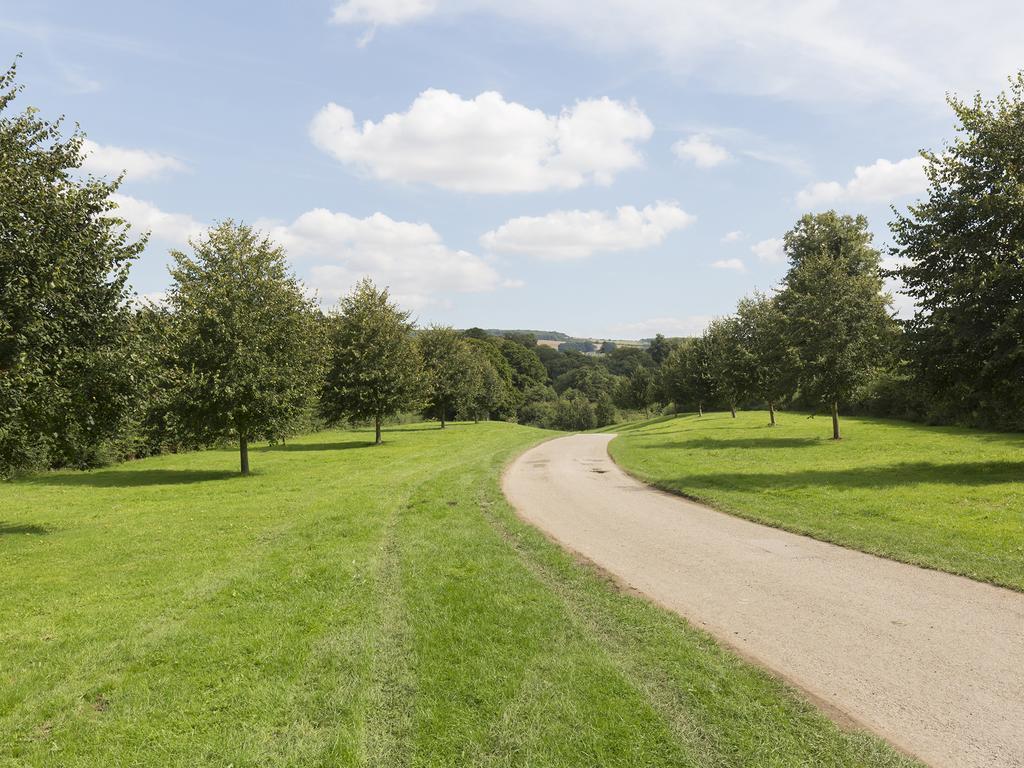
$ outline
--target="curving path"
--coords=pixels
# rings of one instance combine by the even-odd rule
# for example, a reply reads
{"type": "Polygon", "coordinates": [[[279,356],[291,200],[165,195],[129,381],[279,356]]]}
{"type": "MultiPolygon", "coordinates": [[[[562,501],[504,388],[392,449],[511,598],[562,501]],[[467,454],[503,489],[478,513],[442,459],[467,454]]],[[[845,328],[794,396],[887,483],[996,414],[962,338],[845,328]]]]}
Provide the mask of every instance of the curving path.
{"type": "Polygon", "coordinates": [[[934,766],[1024,767],[1024,594],[871,556],[733,517],[651,488],[626,475],[608,458],[607,445],[614,435],[585,434],[555,439],[525,452],[511,466],[502,480],[505,494],[521,516],[564,545],[799,688],[840,721],[849,719],[934,766]]]}

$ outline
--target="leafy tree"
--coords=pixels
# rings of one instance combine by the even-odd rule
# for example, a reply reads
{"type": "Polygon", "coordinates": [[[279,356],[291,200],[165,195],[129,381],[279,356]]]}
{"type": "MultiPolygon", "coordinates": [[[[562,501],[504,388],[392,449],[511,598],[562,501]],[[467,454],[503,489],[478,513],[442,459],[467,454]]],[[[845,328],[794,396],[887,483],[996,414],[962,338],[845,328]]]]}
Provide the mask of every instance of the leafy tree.
{"type": "Polygon", "coordinates": [[[596,345],[591,341],[587,340],[582,340],[578,341],[571,341],[563,342],[558,345],[558,351],[563,352],[577,352],[585,354],[589,354],[594,353],[597,349],[596,345]]]}
{"type": "Polygon", "coordinates": [[[573,369],[562,375],[555,381],[554,385],[556,392],[563,392],[570,388],[583,392],[590,400],[595,400],[603,393],[612,394],[618,382],[618,378],[609,373],[603,366],[592,365],[573,369]]]}
{"type": "Polygon", "coordinates": [[[284,250],[253,228],[227,220],[191,243],[193,255],[173,250],[172,284],[167,297],[175,319],[173,346],[179,377],[177,409],[184,428],[203,441],[234,436],[239,444],[241,474],[249,474],[248,444],[251,440],[281,438],[310,403],[320,382],[322,339],[314,303],[306,297],[302,284],[289,271],[284,250]]]}
{"type": "Polygon", "coordinates": [[[513,386],[520,391],[525,391],[531,384],[546,384],[548,380],[547,371],[534,350],[512,340],[506,338],[498,340],[498,348],[513,370],[513,386]]]}
{"type": "Polygon", "coordinates": [[[656,365],[661,365],[670,353],[673,345],[662,334],[658,333],[650,343],[647,349],[647,352],[656,365]]]}
{"type": "Polygon", "coordinates": [[[328,340],[329,363],[320,399],[321,412],[331,423],[346,419],[353,421],[372,419],[375,426],[375,444],[382,444],[381,420],[417,406],[421,385],[421,360],[413,338],[409,313],[401,310],[390,300],[387,288],[378,290],[370,279],[364,278],[340,301],[337,314],[331,318],[328,340]]]}
{"type": "Polygon", "coordinates": [[[556,401],[553,420],[555,428],[570,431],[581,431],[595,428],[598,425],[594,406],[584,394],[576,390],[569,389],[556,401]]]}
{"type": "Polygon", "coordinates": [[[635,347],[618,347],[610,353],[599,358],[600,363],[606,366],[609,371],[616,375],[629,375],[636,367],[641,366],[649,369],[654,367],[654,362],[646,350],[635,347]]]}
{"type": "Polygon", "coordinates": [[[491,336],[484,329],[477,327],[471,327],[462,332],[466,338],[481,340],[488,340],[491,336]]]}
{"type": "Polygon", "coordinates": [[[704,405],[710,403],[714,396],[714,387],[708,371],[707,341],[703,336],[686,340],[673,349],[661,368],[661,388],[666,397],[676,404],[677,409],[687,403],[692,403],[699,415],[703,415],[704,405]]]}
{"type": "Polygon", "coordinates": [[[614,403],[613,395],[608,392],[601,392],[594,403],[594,409],[596,424],[597,427],[603,427],[615,423],[618,417],[618,413],[614,403]]]}
{"type": "Polygon", "coordinates": [[[1024,75],[1023,71],[1010,79],[1008,90],[990,101],[976,95],[971,101],[948,99],[958,121],[958,136],[940,152],[923,152],[929,184],[927,199],[910,207],[907,215],[898,214],[891,226],[895,243],[892,253],[902,265],[895,272],[916,304],[915,316],[907,325],[910,356],[919,381],[931,403],[931,410],[975,409],[975,420],[1024,430],[1024,186],[1024,75]]]}
{"type": "Polygon", "coordinates": [[[741,299],[736,310],[742,346],[748,368],[746,378],[749,383],[750,393],[762,399],[768,404],[771,427],[776,425],[775,407],[781,400],[794,394],[799,361],[795,350],[790,345],[790,338],[787,332],[786,318],[775,299],[756,293],[752,298],[741,299]]]}
{"type": "Polygon", "coordinates": [[[751,382],[750,378],[751,366],[747,356],[747,350],[743,342],[740,321],[735,317],[717,318],[710,323],[703,336],[708,375],[718,396],[728,403],[732,417],[736,418],[736,406],[749,395],[751,390],[751,382]]]}
{"type": "Polygon", "coordinates": [[[646,415],[655,400],[655,396],[657,391],[655,377],[649,369],[641,365],[637,365],[616,387],[615,398],[619,406],[625,409],[643,410],[646,415]]]}
{"type": "Polygon", "coordinates": [[[832,407],[833,439],[840,440],[839,408],[885,359],[893,343],[895,324],[888,312],[889,297],[884,293],[878,252],[871,247],[871,236],[865,216],[841,216],[832,211],[823,214],[805,215],[784,238],[791,265],[778,298],[779,305],[787,320],[791,341],[799,360],[801,390],[806,395],[832,407]]]}
{"type": "Polygon", "coordinates": [[[504,338],[517,344],[528,350],[532,350],[537,347],[537,338],[533,333],[512,331],[504,334],[504,338]]]}
{"type": "Polygon", "coordinates": [[[74,173],[82,164],[82,135],[76,131],[68,139],[61,136],[61,121],[47,122],[33,108],[11,115],[12,105],[21,89],[15,82],[16,71],[13,65],[0,76],[0,354],[0,475],[35,465],[87,465],[96,463],[101,447],[123,431],[136,405],[135,378],[142,364],[133,341],[129,291],[126,287],[129,265],[144,247],[144,241],[132,242],[111,198],[121,182],[79,177],[74,173]]]}
{"type": "Polygon", "coordinates": [[[601,344],[599,351],[600,354],[605,355],[612,353],[617,347],[614,341],[608,340],[604,340],[601,344]]]}
{"type": "Polygon", "coordinates": [[[484,368],[484,387],[491,390],[488,400],[488,414],[490,418],[508,419],[514,417],[517,409],[522,401],[522,393],[515,389],[513,382],[514,372],[492,336],[486,340],[468,339],[469,343],[474,354],[483,355],[493,371],[493,375],[484,368]]]}
{"type": "Polygon", "coordinates": [[[469,343],[452,328],[445,326],[433,326],[420,332],[416,339],[424,365],[427,408],[438,416],[442,430],[446,427],[447,416],[460,402],[464,402],[471,397],[473,388],[478,384],[472,374],[477,372],[469,343]]]}

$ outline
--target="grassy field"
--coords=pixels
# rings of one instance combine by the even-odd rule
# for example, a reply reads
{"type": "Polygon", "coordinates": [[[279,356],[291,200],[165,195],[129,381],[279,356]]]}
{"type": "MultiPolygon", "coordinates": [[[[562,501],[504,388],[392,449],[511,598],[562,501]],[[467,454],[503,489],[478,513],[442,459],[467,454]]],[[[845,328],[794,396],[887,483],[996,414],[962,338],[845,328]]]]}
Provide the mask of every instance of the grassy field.
{"type": "Polygon", "coordinates": [[[843,419],[843,441],[832,441],[829,419],[781,413],[778,427],[768,427],[768,413],[741,412],[735,420],[722,413],[661,419],[622,428],[609,449],[617,462],[636,476],[659,487],[683,493],[734,514],[879,555],[963,575],[1024,591],[1024,436],[860,418],[843,419]]]}
{"type": "Polygon", "coordinates": [[[253,477],[234,476],[236,454],[222,450],[155,458],[88,473],[52,473],[0,486],[0,766],[544,766],[893,766],[909,764],[871,736],[843,733],[778,682],[745,664],[675,617],[618,590],[516,519],[497,489],[498,472],[515,453],[551,434],[504,424],[457,424],[446,430],[407,426],[387,432],[383,448],[368,447],[369,433],[328,432],[253,452],[253,477]]]}

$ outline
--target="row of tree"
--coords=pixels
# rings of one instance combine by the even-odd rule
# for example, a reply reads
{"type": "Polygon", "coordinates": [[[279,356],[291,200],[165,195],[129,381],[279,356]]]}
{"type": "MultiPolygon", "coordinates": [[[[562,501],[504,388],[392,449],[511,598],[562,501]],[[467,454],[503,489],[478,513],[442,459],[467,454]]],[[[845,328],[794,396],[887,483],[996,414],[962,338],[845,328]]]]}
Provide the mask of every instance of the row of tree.
{"type": "Polygon", "coordinates": [[[888,255],[895,266],[884,270],[864,218],[829,213],[804,216],[784,239],[790,267],[778,291],[771,296],[757,295],[740,302],[734,315],[714,321],[700,339],[688,340],[673,351],[663,369],[663,396],[681,406],[701,410],[704,403],[718,400],[734,411],[738,403],[766,404],[773,425],[776,404],[793,404],[811,409],[824,407],[832,412],[833,438],[840,439],[838,408],[843,405],[878,415],[1017,430],[1024,427],[1024,75],[1011,77],[1008,90],[994,99],[948,100],[957,118],[957,135],[941,152],[923,152],[929,184],[926,196],[905,213],[895,212],[888,255]],[[882,284],[887,276],[899,279],[902,291],[914,300],[914,317],[897,323],[882,284]]]}

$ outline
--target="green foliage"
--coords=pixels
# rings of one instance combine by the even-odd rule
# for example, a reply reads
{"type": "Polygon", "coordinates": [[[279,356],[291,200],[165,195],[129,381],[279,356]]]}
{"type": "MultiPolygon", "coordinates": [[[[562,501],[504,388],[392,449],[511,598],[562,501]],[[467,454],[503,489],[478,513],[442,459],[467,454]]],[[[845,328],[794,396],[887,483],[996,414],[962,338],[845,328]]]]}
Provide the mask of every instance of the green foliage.
{"type": "Polygon", "coordinates": [[[672,350],[661,369],[661,387],[664,397],[675,404],[677,410],[689,407],[696,411],[701,412],[712,403],[715,396],[714,384],[708,366],[708,342],[704,336],[685,340],[672,350]]]}
{"type": "Polygon", "coordinates": [[[402,411],[417,407],[422,383],[420,354],[413,340],[409,313],[401,310],[391,302],[386,288],[378,290],[371,280],[363,279],[358,282],[351,292],[340,300],[337,312],[329,321],[328,338],[329,362],[320,398],[320,411],[331,424],[346,419],[353,422],[371,419],[375,421],[377,442],[381,441],[380,422],[402,411]]]}
{"type": "Polygon", "coordinates": [[[662,334],[658,333],[651,341],[647,349],[648,354],[657,366],[662,365],[670,353],[673,345],[662,334]]]}
{"type": "Polygon", "coordinates": [[[577,352],[585,354],[593,353],[597,350],[597,346],[592,342],[587,339],[582,341],[569,341],[558,344],[558,351],[563,352],[577,352]]]}
{"type": "Polygon", "coordinates": [[[637,365],[623,378],[618,381],[615,389],[614,400],[618,406],[626,410],[637,410],[647,413],[656,400],[657,390],[655,375],[645,366],[637,365]]]}
{"type": "Polygon", "coordinates": [[[833,406],[848,402],[854,391],[865,382],[875,368],[885,364],[894,343],[896,327],[888,312],[889,297],[884,294],[878,252],[871,247],[871,237],[865,217],[840,216],[831,212],[804,216],[784,239],[792,265],[783,282],[784,287],[778,298],[779,306],[786,318],[792,347],[796,350],[800,367],[800,384],[803,394],[814,402],[833,406]]]}
{"type": "Polygon", "coordinates": [[[82,181],[75,173],[82,161],[80,132],[62,138],[60,121],[47,123],[32,107],[12,115],[12,105],[20,90],[13,66],[0,76],[0,347],[0,476],[33,466],[87,466],[103,461],[103,446],[124,432],[136,403],[136,377],[140,361],[131,331],[130,295],[126,287],[129,265],[142,249],[145,241],[132,242],[124,222],[117,217],[110,197],[120,184],[90,177],[82,181]]]}
{"type": "Polygon", "coordinates": [[[470,343],[452,328],[445,326],[433,326],[420,332],[415,338],[424,365],[425,396],[427,412],[437,417],[443,429],[447,420],[460,403],[474,402],[475,390],[481,386],[481,373],[470,343]]]}
{"type": "Polygon", "coordinates": [[[322,329],[313,302],[305,297],[304,288],[289,271],[284,250],[250,227],[225,220],[192,244],[193,256],[173,250],[172,285],[167,297],[174,314],[173,355],[177,369],[176,410],[185,431],[205,442],[230,437],[239,439],[244,474],[247,470],[247,444],[249,440],[281,438],[291,433],[301,414],[308,408],[322,376],[322,329]]]}
{"type": "Polygon", "coordinates": [[[1024,430],[1024,163],[1024,71],[1010,79],[1008,90],[989,102],[978,95],[971,101],[948,100],[957,118],[959,135],[940,152],[924,152],[929,183],[927,199],[910,207],[908,215],[898,215],[891,226],[895,243],[892,253],[902,265],[894,271],[916,302],[916,313],[908,325],[908,339],[915,372],[926,397],[929,413],[1024,430]]]}
{"type": "Polygon", "coordinates": [[[654,362],[646,350],[633,347],[620,347],[601,357],[600,361],[607,367],[610,372],[616,375],[627,375],[637,367],[655,368],[654,362]]]}
{"type": "Polygon", "coordinates": [[[513,384],[518,391],[525,391],[531,384],[544,384],[548,382],[548,376],[547,371],[532,347],[528,347],[511,339],[505,338],[497,340],[498,348],[509,364],[513,373],[513,384]]]}
{"type": "Polygon", "coordinates": [[[748,350],[744,343],[740,320],[734,316],[714,320],[709,325],[703,336],[703,350],[706,355],[706,369],[717,396],[727,403],[733,412],[738,405],[750,395],[752,384],[751,378],[752,368],[748,350]]]}
{"type": "Polygon", "coordinates": [[[595,407],[585,395],[577,390],[569,389],[556,401],[551,426],[556,429],[571,431],[582,431],[592,429],[598,426],[597,421],[595,407]]]}
{"type": "Polygon", "coordinates": [[[770,406],[772,424],[774,421],[774,406],[795,393],[799,359],[792,345],[786,317],[781,308],[777,299],[754,293],[754,297],[741,299],[738,304],[736,316],[741,342],[742,352],[745,356],[748,369],[746,378],[750,394],[762,400],[770,406]]]}

